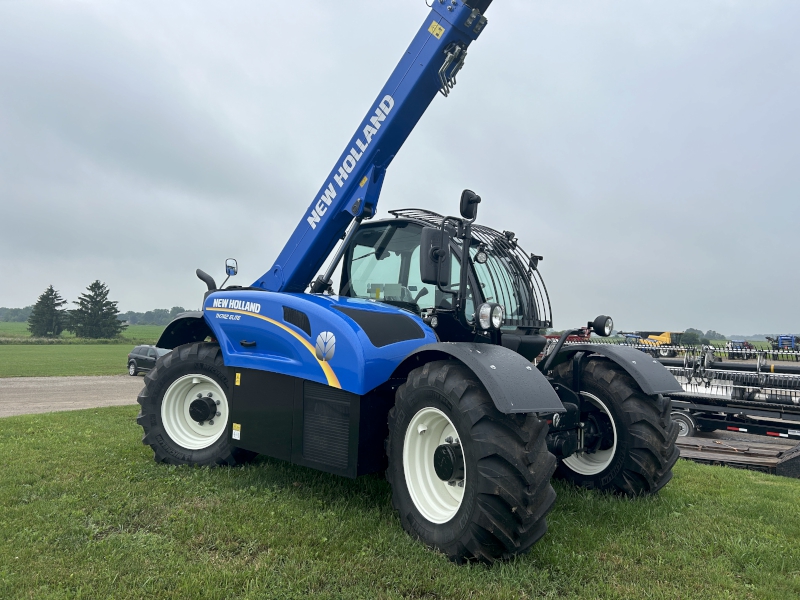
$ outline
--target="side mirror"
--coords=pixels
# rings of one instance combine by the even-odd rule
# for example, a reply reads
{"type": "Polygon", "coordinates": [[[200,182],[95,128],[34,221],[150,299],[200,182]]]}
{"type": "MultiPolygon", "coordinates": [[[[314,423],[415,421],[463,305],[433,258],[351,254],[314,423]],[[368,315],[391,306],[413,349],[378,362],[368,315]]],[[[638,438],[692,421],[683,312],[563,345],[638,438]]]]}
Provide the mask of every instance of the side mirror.
{"type": "Polygon", "coordinates": [[[460,203],[460,213],[463,218],[472,221],[476,220],[478,205],[481,201],[481,197],[470,190],[464,190],[462,193],[460,203]]]}
{"type": "Polygon", "coordinates": [[[237,275],[238,270],[238,264],[236,259],[231,258],[227,258],[225,265],[226,275],[229,277],[237,275]]]}
{"type": "Polygon", "coordinates": [[[421,234],[420,257],[420,276],[423,283],[432,284],[447,288],[450,284],[451,260],[449,236],[439,228],[424,227],[421,234]]]}

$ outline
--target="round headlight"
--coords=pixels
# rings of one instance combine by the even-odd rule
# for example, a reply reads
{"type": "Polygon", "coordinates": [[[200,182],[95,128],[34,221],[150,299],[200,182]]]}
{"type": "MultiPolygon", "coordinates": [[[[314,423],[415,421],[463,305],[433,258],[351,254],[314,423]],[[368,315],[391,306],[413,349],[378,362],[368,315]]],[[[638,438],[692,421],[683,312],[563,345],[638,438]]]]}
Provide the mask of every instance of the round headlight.
{"type": "Polygon", "coordinates": [[[486,252],[484,251],[478,251],[475,256],[475,261],[479,264],[485,264],[488,260],[488,256],[486,252]]]}
{"type": "Polygon", "coordinates": [[[503,325],[504,310],[501,305],[495,305],[491,312],[491,323],[493,328],[498,329],[503,325]]]}
{"type": "Polygon", "coordinates": [[[605,322],[604,327],[605,336],[607,337],[610,336],[613,330],[613,322],[612,318],[608,317],[605,322]]]}
{"type": "Polygon", "coordinates": [[[492,309],[489,303],[481,304],[478,310],[478,320],[479,324],[482,329],[489,329],[491,326],[491,317],[492,309]]]}

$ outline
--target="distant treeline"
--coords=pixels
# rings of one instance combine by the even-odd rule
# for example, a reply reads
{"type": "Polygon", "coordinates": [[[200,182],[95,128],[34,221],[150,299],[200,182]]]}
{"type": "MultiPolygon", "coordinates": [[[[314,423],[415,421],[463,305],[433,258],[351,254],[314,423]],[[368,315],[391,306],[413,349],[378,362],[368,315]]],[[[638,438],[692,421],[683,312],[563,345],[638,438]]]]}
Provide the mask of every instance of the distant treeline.
{"type": "Polygon", "coordinates": [[[126,321],[130,325],[166,325],[178,314],[187,311],[182,307],[176,307],[169,309],[156,309],[142,313],[131,311],[117,315],[119,320],[126,321]]]}
{"type": "MultiPolygon", "coordinates": [[[[156,309],[142,313],[131,311],[117,315],[118,320],[125,321],[129,324],[152,325],[165,325],[169,323],[175,315],[186,311],[181,307],[174,307],[171,309],[156,309]]],[[[33,306],[28,306],[23,308],[14,308],[0,307],[0,322],[27,322],[33,310],[33,306]]]]}
{"type": "Polygon", "coordinates": [[[0,307],[0,322],[26,322],[32,313],[33,305],[22,308],[12,308],[0,307]]]}

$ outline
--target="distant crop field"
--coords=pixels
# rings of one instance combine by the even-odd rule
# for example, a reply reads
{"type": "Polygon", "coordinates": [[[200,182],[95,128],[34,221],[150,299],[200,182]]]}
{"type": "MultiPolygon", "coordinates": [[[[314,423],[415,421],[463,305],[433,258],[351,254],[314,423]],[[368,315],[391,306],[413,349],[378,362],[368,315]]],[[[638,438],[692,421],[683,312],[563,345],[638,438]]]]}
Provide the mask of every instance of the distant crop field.
{"type": "Polygon", "coordinates": [[[124,344],[52,344],[42,345],[8,344],[0,345],[0,378],[12,377],[99,375],[112,375],[127,373],[127,355],[134,346],[130,343],[124,344]]]}
{"type": "MultiPolygon", "coordinates": [[[[165,327],[156,325],[130,325],[122,334],[121,339],[134,344],[154,344],[159,338],[165,327]]],[[[5,322],[0,322],[0,339],[4,339],[13,343],[18,340],[21,344],[29,341],[31,337],[27,327],[27,323],[5,322]]],[[[72,333],[64,332],[56,341],[63,343],[92,343],[77,339],[72,333]]]]}

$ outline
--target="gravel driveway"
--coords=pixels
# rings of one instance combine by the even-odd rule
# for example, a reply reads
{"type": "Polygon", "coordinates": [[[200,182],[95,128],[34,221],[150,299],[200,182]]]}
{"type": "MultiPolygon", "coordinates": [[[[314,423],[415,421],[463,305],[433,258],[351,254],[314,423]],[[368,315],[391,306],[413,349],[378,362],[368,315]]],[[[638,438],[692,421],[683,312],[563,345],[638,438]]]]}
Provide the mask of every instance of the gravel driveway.
{"type": "Polygon", "coordinates": [[[144,384],[143,376],[132,377],[120,375],[116,376],[72,377],[36,377],[0,378],[0,418],[15,415],[53,412],[110,406],[131,405],[136,404],[136,399],[144,384]]]}

